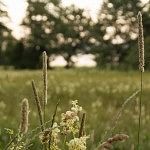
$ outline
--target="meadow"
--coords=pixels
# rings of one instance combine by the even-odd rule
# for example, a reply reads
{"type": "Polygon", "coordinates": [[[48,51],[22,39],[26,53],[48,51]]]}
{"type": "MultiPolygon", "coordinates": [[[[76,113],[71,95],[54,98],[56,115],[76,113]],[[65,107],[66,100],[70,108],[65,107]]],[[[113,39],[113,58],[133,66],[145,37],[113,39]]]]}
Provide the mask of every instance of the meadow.
{"type": "MultiPolygon", "coordinates": [[[[69,70],[62,69],[48,70],[48,102],[46,110],[46,121],[51,120],[57,102],[60,98],[60,103],[58,109],[56,120],[57,120],[61,113],[67,110],[70,106],[70,102],[73,100],[78,100],[79,104],[83,107],[86,113],[86,121],[85,126],[87,135],[91,135],[91,137],[88,141],[88,149],[93,150],[96,145],[100,142],[113,135],[117,133],[123,133],[129,135],[129,139],[124,143],[117,143],[113,146],[115,150],[121,149],[122,150],[132,150],[136,147],[137,141],[138,119],[138,111],[139,93],[133,97],[127,102],[125,106],[122,104],[134,93],[140,89],[140,73],[137,71],[128,71],[124,72],[114,71],[105,71],[92,68],[90,69],[80,68],[82,69],[67,69],[69,70]],[[119,116],[117,123],[115,119],[118,112],[121,112],[119,116]]],[[[1,130],[0,137],[0,143],[1,149],[8,142],[8,138],[5,134],[6,130],[5,128],[9,128],[14,130],[15,133],[18,130],[20,122],[20,105],[23,98],[27,98],[29,101],[30,112],[29,115],[29,132],[39,126],[38,115],[35,102],[31,84],[32,79],[34,79],[38,89],[38,91],[41,91],[43,85],[42,78],[42,74],[41,70],[34,71],[30,70],[19,71],[7,70],[9,71],[0,70],[0,126],[1,130]]],[[[150,103],[149,99],[150,87],[150,79],[149,81],[150,72],[144,72],[142,106],[142,116],[141,139],[141,149],[146,150],[150,149],[150,103]]],[[[38,144],[34,144],[31,149],[39,149],[38,144]]],[[[36,137],[33,143],[39,139],[36,137]]],[[[39,92],[39,95],[42,96],[42,93],[39,92]]]]}

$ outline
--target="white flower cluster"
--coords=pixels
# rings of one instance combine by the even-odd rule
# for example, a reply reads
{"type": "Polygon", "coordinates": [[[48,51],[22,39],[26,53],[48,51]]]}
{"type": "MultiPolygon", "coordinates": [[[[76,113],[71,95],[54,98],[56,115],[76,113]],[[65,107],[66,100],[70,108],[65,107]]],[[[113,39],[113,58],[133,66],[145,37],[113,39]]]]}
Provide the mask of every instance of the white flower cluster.
{"type": "Polygon", "coordinates": [[[81,112],[82,111],[82,107],[78,105],[78,100],[74,100],[76,101],[72,101],[72,105],[71,110],[76,113],[81,112]]]}
{"type": "Polygon", "coordinates": [[[72,105],[70,109],[64,113],[61,114],[61,120],[60,124],[54,123],[52,128],[45,129],[40,135],[40,139],[43,144],[47,144],[50,143],[50,150],[61,150],[67,147],[68,150],[86,150],[86,141],[88,137],[88,136],[85,135],[81,137],[79,137],[80,123],[79,117],[81,110],[82,112],[82,107],[79,106],[77,100],[73,101],[72,100],[72,105]],[[63,141],[62,139],[63,137],[63,141]]]}
{"type": "Polygon", "coordinates": [[[51,136],[51,145],[50,150],[61,150],[58,148],[58,144],[60,140],[59,141],[59,136],[60,130],[58,124],[56,122],[52,125],[54,126],[50,129],[47,129],[42,132],[39,137],[42,143],[48,143],[50,139],[51,136]]]}
{"type": "Polygon", "coordinates": [[[71,142],[67,143],[69,150],[86,150],[87,146],[86,148],[86,141],[88,137],[87,136],[83,136],[85,137],[75,138],[69,141],[71,142]]]}
{"type": "Polygon", "coordinates": [[[56,122],[53,124],[51,136],[52,139],[51,150],[61,150],[58,148],[58,144],[60,140],[59,141],[59,137],[60,129],[58,128],[58,124],[56,122]]]}
{"type": "Polygon", "coordinates": [[[70,111],[66,111],[66,113],[62,113],[61,116],[61,121],[60,125],[61,125],[63,129],[62,133],[65,134],[73,132],[72,133],[74,134],[78,132],[79,130],[79,119],[78,114],[81,110],[82,112],[82,106],[81,108],[78,104],[78,101],[76,100],[74,101],[72,101],[72,106],[70,111]]]}

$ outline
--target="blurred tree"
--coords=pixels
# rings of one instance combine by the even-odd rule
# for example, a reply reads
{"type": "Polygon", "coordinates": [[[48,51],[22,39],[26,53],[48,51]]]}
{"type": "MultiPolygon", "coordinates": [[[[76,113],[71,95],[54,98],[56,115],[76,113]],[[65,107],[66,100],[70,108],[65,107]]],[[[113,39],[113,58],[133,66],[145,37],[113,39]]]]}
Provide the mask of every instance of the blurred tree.
{"type": "MultiPolygon", "coordinates": [[[[128,0],[122,1],[124,0],[104,0],[103,6],[102,7],[100,11],[100,14],[98,18],[98,22],[95,26],[99,26],[99,32],[103,37],[104,38],[100,40],[103,41],[102,45],[102,49],[99,50],[99,55],[98,60],[101,66],[103,64],[101,63],[109,64],[111,68],[112,67],[118,66],[120,63],[121,67],[123,65],[127,65],[126,63],[130,61],[131,65],[136,63],[136,59],[134,54],[133,53],[137,47],[135,44],[137,45],[137,19],[136,19],[138,11],[141,11],[143,15],[143,22],[145,34],[145,37],[149,36],[150,30],[149,31],[150,23],[150,5],[149,0],[144,2],[140,0],[131,0],[133,1],[128,0]]],[[[146,47],[149,45],[145,45],[146,47]]],[[[135,66],[137,65],[133,65],[133,67],[135,66]]]]}
{"type": "Polygon", "coordinates": [[[56,27],[59,23],[60,25],[59,12],[59,0],[27,0],[28,4],[26,16],[24,19],[22,24],[29,32],[28,36],[26,36],[24,40],[25,46],[23,57],[25,59],[24,64],[25,62],[24,67],[31,68],[38,68],[39,66],[39,62],[40,56],[43,51],[47,51],[48,55],[49,54],[53,53],[56,49],[57,48],[56,37],[56,27]]]}
{"type": "Polygon", "coordinates": [[[18,40],[20,41],[16,41],[11,54],[10,57],[11,64],[17,69],[21,68],[25,68],[24,63],[25,65],[24,59],[25,61],[24,56],[24,50],[25,50],[24,46],[23,39],[18,40]]]}
{"type": "Polygon", "coordinates": [[[32,63],[32,66],[26,66],[35,68],[39,66],[39,61],[42,51],[47,51],[48,55],[55,54],[62,54],[67,62],[67,68],[73,66],[73,63],[70,58],[78,53],[86,53],[90,51],[91,50],[90,45],[92,45],[92,38],[90,34],[90,27],[92,28],[93,23],[90,17],[87,17],[82,9],[76,8],[75,6],[65,7],[62,6],[59,0],[53,0],[55,1],[47,0],[28,0],[28,3],[27,14],[23,21],[23,25],[29,30],[29,34],[25,39],[25,52],[26,54],[30,54],[30,56],[26,58],[24,57],[28,61],[28,65],[32,63]]]}
{"type": "Polygon", "coordinates": [[[6,65],[10,64],[9,55],[10,52],[14,41],[14,39],[11,34],[11,30],[8,28],[6,24],[8,23],[10,19],[9,18],[8,13],[7,13],[5,4],[2,1],[2,0],[0,2],[0,15],[1,13],[0,18],[0,38],[1,36],[0,41],[0,65],[6,65]]]}
{"type": "Polygon", "coordinates": [[[67,66],[66,67],[68,68],[72,66],[73,66],[74,62],[72,62],[71,58],[73,55],[77,55],[79,53],[83,54],[87,53],[91,53],[92,48],[91,48],[94,43],[95,43],[95,39],[92,34],[93,25],[94,25],[93,21],[92,21],[91,17],[87,16],[87,15],[83,9],[80,9],[76,7],[73,5],[70,6],[65,8],[63,8],[61,9],[61,13],[60,15],[62,23],[60,27],[59,33],[57,34],[58,42],[60,46],[59,49],[60,49],[62,54],[67,62],[67,66]]]}

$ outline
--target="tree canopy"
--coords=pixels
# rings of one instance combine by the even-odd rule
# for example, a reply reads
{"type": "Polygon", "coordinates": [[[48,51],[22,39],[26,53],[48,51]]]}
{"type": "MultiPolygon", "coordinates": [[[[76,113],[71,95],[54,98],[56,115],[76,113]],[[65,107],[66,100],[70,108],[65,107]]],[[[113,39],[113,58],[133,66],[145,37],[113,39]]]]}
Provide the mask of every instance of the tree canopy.
{"type": "Polygon", "coordinates": [[[143,15],[143,24],[145,33],[145,37],[146,39],[149,35],[148,28],[150,25],[150,6],[149,2],[145,2],[145,3],[140,0],[131,0],[133,1],[128,0],[122,1],[124,0],[104,0],[104,2],[100,11],[98,18],[98,22],[96,26],[100,27],[100,29],[99,33],[101,33],[103,38],[103,48],[100,52],[100,65],[105,62],[106,65],[107,63],[112,66],[124,64],[127,67],[129,63],[133,65],[134,66],[136,62],[135,63],[136,59],[137,61],[135,49],[136,50],[137,28],[137,17],[138,11],[141,11],[143,15]]]}
{"type": "Polygon", "coordinates": [[[67,67],[72,66],[73,64],[71,60],[71,56],[75,55],[78,53],[86,53],[90,51],[91,50],[90,46],[92,45],[90,31],[93,24],[91,17],[87,17],[83,9],[80,9],[72,5],[72,6],[67,7],[63,7],[59,1],[55,2],[55,3],[51,1],[47,0],[43,1],[38,0],[34,1],[32,0],[28,0],[28,3],[27,14],[23,21],[23,25],[29,30],[29,35],[25,38],[26,48],[25,46],[25,51],[29,51],[30,49],[30,56],[33,56],[33,59],[29,59],[35,62],[31,62],[35,67],[38,66],[39,59],[42,52],[42,51],[46,51],[49,55],[54,54],[59,54],[63,55],[67,62],[67,67]]]}
{"type": "Polygon", "coordinates": [[[10,62],[8,57],[9,53],[11,47],[13,42],[13,38],[11,34],[11,30],[7,27],[7,23],[8,23],[10,18],[9,17],[7,11],[6,5],[2,2],[2,0],[0,2],[0,15],[1,13],[0,18],[0,38],[1,36],[0,41],[0,65],[8,65],[9,63],[10,62]]]}

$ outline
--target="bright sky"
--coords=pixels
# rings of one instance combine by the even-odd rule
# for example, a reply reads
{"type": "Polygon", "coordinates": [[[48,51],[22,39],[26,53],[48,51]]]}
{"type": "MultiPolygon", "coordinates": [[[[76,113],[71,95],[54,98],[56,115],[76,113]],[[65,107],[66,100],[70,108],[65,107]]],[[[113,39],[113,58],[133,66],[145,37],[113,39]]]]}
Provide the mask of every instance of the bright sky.
{"type": "MultiPolygon", "coordinates": [[[[21,24],[22,19],[25,15],[25,13],[27,5],[26,0],[4,0],[4,1],[6,4],[8,8],[8,11],[9,15],[11,18],[12,24],[11,22],[11,27],[14,31],[15,36],[16,35],[19,35],[19,32],[21,32],[21,28],[19,26],[20,22],[21,24]]],[[[79,7],[82,8],[86,9],[92,17],[94,19],[96,19],[96,16],[101,5],[102,1],[103,0],[62,0],[62,4],[66,6],[73,4],[74,4],[79,7]]]]}
{"type": "Polygon", "coordinates": [[[92,17],[94,19],[96,19],[96,16],[100,8],[101,4],[103,0],[62,0],[63,5],[67,6],[68,5],[74,4],[79,7],[82,8],[86,9],[92,17]]]}

